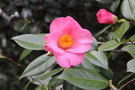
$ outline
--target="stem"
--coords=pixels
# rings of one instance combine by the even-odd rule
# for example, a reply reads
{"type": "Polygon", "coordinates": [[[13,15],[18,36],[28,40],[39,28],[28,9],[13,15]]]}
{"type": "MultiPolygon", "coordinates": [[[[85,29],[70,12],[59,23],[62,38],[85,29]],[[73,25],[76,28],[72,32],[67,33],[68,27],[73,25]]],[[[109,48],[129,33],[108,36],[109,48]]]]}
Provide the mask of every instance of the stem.
{"type": "Polygon", "coordinates": [[[110,88],[112,88],[114,90],[118,90],[118,88],[117,88],[112,84],[112,80],[109,80],[109,84],[110,88]]]}
{"type": "Polygon", "coordinates": [[[12,59],[6,56],[2,55],[0,55],[4,57],[11,62],[17,66],[20,67],[21,65],[16,62],[12,59]]]}
{"type": "MultiPolygon", "coordinates": [[[[130,44],[135,44],[135,42],[126,42],[122,43],[127,45],[130,44]]],[[[98,42],[98,44],[104,44],[106,42],[98,42]]]]}
{"type": "Polygon", "coordinates": [[[135,81],[135,78],[132,79],[120,87],[119,90],[122,90],[125,86],[134,81],[135,81]]]}
{"type": "Polygon", "coordinates": [[[135,23],[135,22],[128,22],[131,23],[135,23]]]}
{"type": "MultiPolygon", "coordinates": [[[[128,20],[122,19],[121,19],[117,22],[122,23],[126,21],[128,20]]],[[[127,21],[130,23],[135,23],[134,21],[129,22],[131,21],[127,21]]]]}
{"type": "Polygon", "coordinates": [[[16,17],[19,17],[19,13],[16,11],[11,15],[10,16],[6,13],[0,8],[0,16],[1,16],[8,21],[12,21],[10,20],[16,17]]]}
{"type": "Polygon", "coordinates": [[[117,21],[120,23],[122,23],[126,21],[125,19],[121,19],[117,21]]]}

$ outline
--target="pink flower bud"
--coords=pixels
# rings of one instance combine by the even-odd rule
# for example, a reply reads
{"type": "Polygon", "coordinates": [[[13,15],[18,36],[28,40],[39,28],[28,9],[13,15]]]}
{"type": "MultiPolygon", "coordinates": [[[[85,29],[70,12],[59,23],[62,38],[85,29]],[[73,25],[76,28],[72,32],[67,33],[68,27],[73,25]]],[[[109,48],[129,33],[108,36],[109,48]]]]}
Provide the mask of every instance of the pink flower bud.
{"type": "Polygon", "coordinates": [[[101,24],[115,24],[116,23],[117,17],[111,13],[109,12],[104,9],[100,9],[97,13],[96,15],[97,17],[98,22],[101,24]]]}

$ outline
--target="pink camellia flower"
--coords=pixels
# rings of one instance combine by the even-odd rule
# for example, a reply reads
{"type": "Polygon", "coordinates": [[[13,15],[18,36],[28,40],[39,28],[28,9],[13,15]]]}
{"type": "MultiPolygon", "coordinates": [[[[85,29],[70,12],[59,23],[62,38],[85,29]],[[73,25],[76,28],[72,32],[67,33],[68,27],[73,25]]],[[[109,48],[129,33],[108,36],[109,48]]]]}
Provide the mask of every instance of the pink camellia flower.
{"type": "Polygon", "coordinates": [[[117,17],[111,13],[105,10],[106,9],[101,9],[97,12],[96,16],[97,14],[97,19],[100,24],[115,24],[116,22],[117,17]]]}
{"type": "Polygon", "coordinates": [[[62,67],[68,68],[72,66],[78,65],[83,61],[84,57],[84,52],[88,51],[90,49],[92,41],[92,37],[91,33],[87,30],[82,28],[72,17],[68,16],[67,17],[63,17],[57,18],[54,20],[52,22],[50,26],[50,33],[45,36],[44,38],[46,41],[46,45],[45,43],[44,49],[53,53],[58,64],[62,67]]]}

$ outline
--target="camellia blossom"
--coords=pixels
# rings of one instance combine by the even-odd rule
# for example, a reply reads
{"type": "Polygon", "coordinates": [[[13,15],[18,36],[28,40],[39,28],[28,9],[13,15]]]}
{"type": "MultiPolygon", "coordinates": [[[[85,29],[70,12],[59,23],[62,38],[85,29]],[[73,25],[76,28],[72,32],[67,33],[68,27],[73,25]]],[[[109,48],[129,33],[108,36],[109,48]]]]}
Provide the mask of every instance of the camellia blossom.
{"type": "Polygon", "coordinates": [[[111,13],[109,12],[104,9],[100,9],[97,13],[96,15],[97,17],[98,22],[101,24],[115,24],[116,23],[117,17],[111,13]]]}
{"type": "Polygon", "coordinates": [[[91,33],[87,30],[82,28],[72,17],[68,16],[67,17],[63,17],[57,18],[53,20],[50,26],[50,33],[45,36],[44,39],[46,42],[44,49],[53,53],[58,64],[62,67],[68,68],[72,66],[78,65],[83,61],[84,57],[84,53],[90,49],[92,41],[92,37],[91,33]]]}

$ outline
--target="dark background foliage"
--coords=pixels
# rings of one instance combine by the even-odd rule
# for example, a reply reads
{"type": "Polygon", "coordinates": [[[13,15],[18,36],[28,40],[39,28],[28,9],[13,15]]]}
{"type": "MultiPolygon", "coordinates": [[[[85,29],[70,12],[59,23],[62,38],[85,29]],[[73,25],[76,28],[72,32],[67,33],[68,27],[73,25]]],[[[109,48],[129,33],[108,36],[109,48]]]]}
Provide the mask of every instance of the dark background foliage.
{"type": "MultiPolygon", "coordinates": [[[[20,15],[20,17],[16,18],[14,18],[10,21],[8,21],[0,15],[0,53],[12,59],[16,62],[19,63],[19,59],[20,55],[23,50],[23,48],[19,47],[16,43],[11,40],[12,37],[23,34],[38,33],[48,33],[49,31],[49,26],[51,22],[54,18],[59,17],[71,16],[79,22],[82,27],[87,29],[91,31],[93,35],[102,29],[102,28],[107,25],[99,25],[96,19],[96,13],[99,9],[104,8],[105,8],[110,11],[111,2],[113,0],[107,0],[110,1],[110,2],[106,4],[98,2],[95,0],[0,0],[0,8],[6,13],[10,16],[11,15],[16,11],[18,11],[20,15]]],[[[30,62],[36,57],[43,53],[45,53],[45,51],[33,51],[30,55],[21,62],[20,61],[21,66],[19,67],[17,66],[13,63],[6,59],[0,59],[0,89],[3,90],[21,90],[25,86],[28,81],[27,79],[18,80],[19,76],[23,71],[26,66],[30,62]]],[[[114,53],[113,58],[110,59],[110,65],[112,69],[117,74],[115,75],[116,81],[114,82],[118,82],[124,75],[126,75],[125,71],[126,69],[125,67],[127,62],[131,57],[125,53],[120,53],[120,56],[118,53],[114,53]],[[123,57],[118,57],[121,56],[123,57]]],[[[126,38],[130,36],[134,33],[135,33],[135,27],[133,27],[126,33],[125,38],[126,38]]],[[[119,6],[113,13],[121,18],[122,16],[120,13],[119,6]]],[[[107,38],[103,36],[105,36],[104,34],[100,36],[99,35],[98,40],[103,41],[107,38]]],[[[133,85],[129,85],[126,90],[133,90],[133,85]]],[[[30,85],[29,89],[32,90],[35,88],[35,85],[30,85]]],[[[110,31],[108,31],[104,33],[106,34],[110,31]]]]}

